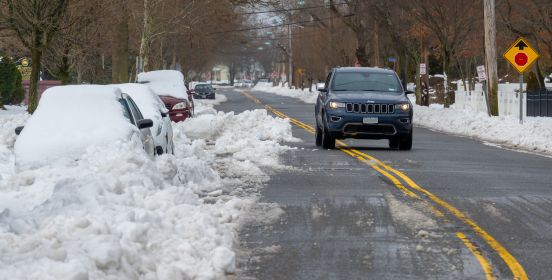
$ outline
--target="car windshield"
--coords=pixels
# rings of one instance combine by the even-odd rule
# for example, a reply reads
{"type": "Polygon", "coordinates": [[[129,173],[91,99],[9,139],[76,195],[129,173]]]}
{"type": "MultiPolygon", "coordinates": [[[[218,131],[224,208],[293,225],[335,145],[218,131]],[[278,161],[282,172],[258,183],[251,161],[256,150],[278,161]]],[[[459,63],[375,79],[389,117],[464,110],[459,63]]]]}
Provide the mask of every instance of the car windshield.
{"type": "Polygon", "coordinates": [[[332,90],[337,92],[342,91],[369,91],[398,94],[401,94],[402,88],[397,78],[394,74],[386,73],[355,72],[337,72],[335,75],[332,86],[332,90]]]}
{"type": "Polygon", "coordinates": [[[201,90],[210,89],[212,88],[211,85],[203,84],[201,85],[196,85],[195,88],[197,90],[201,90]]]}

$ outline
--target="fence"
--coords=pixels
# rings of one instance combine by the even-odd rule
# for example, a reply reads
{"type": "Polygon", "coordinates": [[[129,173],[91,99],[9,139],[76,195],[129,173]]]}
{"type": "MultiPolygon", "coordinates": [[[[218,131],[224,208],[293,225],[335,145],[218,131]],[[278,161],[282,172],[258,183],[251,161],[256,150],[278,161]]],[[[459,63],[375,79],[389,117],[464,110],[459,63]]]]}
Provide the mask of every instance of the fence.
{"type": "MultiPolygon", "coordinates": [[[[458,81],[458,89],[455,95],[455,107],[459,109],[464,109],[479,112],[487,112],[487,108],[486,101],[481,84],[476,84],[474,90],[470,91],[465,89],[462,82],[458,81]]],[[[499,116],[509,116],[519,118],[519,84],[499,84],[498,90],[498,94],[499,116]]],[[[528,114],[527,109],[527,94],[523,94],[523,116],[533,116],[535,105],[533,97],[530,92],[530,105],[532,111],[528,114]]],[[[552,114],[552,93],[548,90],[546,109],[552,114]]],[[[536,112],[542,112],[545,110],[542,106],[541,111],[536,112]]],[[[547,86],[552,86],[552,84],[547,84],[547,86]]]]}
{"type": "Polygon", "coordinates": [[[552,89],[544,89],[546,90],[535,91],[531,91],[527,93],[527,115],[537,117],[552,117],[552,89]]]}

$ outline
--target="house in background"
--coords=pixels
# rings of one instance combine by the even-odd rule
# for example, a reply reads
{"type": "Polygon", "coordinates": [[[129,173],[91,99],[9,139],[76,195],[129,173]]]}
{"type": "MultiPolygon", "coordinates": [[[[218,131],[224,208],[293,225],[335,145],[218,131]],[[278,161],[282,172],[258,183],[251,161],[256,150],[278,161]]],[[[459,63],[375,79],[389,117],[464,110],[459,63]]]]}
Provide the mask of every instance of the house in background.
{"type": "Polygon", "coordinates": [[[211,74],[211,79],[212,83],[217,84],[229,84],[230,82],[230,70],[228,66],[222,65],[217,65],[212,69],[211,74]]]}

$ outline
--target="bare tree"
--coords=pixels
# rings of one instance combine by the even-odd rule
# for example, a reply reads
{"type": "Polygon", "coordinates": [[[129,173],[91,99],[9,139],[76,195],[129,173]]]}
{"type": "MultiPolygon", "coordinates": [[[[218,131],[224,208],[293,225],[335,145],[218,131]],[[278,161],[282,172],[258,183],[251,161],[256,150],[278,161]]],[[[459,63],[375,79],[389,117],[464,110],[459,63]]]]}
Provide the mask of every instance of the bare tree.
{"type": "Polygon", "coordinates": [[[43,54],[56,34],[62,30],[61,24],[67,11],[69,0],[2,0],[3,7],[0,11],[0,19],[6,27],[13,31],[24,46],[30,51],[32,60],[32,68],[29,95],[29,104],[28,109],[29,113],[33,113],[38,105],[38,95],[37,91],[42,59],[43,54]]]}

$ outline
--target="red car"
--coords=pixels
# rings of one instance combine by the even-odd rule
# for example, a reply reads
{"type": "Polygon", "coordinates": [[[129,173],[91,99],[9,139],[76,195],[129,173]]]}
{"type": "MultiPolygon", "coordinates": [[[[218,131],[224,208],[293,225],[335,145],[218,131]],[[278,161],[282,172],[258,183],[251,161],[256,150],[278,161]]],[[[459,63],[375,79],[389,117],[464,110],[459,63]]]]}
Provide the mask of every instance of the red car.
{"type": "Polygon", "coordinates": [[[179,98],[176,98],[171,96],[167,96],[159,95],[160,98],[164,103],[166,107],[169,111],[169,115],[170,119],[174,122],[178,122],[186,120],[189,117],[193,117],[193,103],[188,100],[184,100],[179,98]]]}
{"type": "Polygon", "coordinates": [[[173,70],[158,70],[160,71],[143,72],[138,75],[138,83],[146,84],[161,98],[169,112],[170,119],[174,122],[178,122],[186,120],[189,117],[193,117],[194,107],[193,98],[187,89],[184,83],[184,78],[181,72],[173,70]]]}

